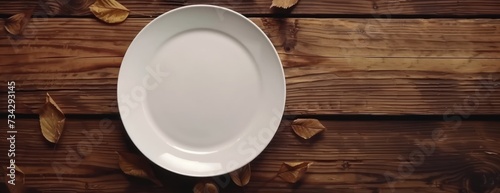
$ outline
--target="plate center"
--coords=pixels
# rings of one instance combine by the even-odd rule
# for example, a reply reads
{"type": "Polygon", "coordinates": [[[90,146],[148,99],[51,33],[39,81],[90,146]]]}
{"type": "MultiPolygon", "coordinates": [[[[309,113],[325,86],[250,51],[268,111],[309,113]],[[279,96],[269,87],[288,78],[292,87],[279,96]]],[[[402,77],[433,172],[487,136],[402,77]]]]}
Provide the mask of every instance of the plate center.
{"type": "Polygon", "coordinates": [[[216,151],[233,144],[245,133],[259,107],[255,104],[259,103],[261,91],[261,80],[257,65],[251,54],[240,42],[229,35],[212,29],[192,29],[174,36],[162,44],[152,60],[151,68],[169,76],[161,80],[156,88],[147,90],[145,110],[151,115],[150,123],[164,138],[170,144],[179,149],[191,152],[199,152],[216,151]]]}

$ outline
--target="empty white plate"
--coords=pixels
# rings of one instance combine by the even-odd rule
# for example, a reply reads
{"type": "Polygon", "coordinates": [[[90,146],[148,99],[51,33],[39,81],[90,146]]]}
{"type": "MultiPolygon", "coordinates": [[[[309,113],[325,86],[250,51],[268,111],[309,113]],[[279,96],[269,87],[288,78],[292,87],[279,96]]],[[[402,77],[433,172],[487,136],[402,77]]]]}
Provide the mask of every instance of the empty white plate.
{"type": "Polygon", "coordinates": [[[282,66],[277,53],[270,41],[259,27],[240,14],[225,8],[208,5],[193,5],[172,10],[160,16],[144,27],[132,42],[125,55],[119,72],[118,85],[118,101],[119,111],[126,130],[134,143],[144,155],[163,168],[181,174],[191,176],[213,176],[231,172],[247,164],[263,151],[275,134],[283,113],[285,101],[285,80],[282,66]]]}

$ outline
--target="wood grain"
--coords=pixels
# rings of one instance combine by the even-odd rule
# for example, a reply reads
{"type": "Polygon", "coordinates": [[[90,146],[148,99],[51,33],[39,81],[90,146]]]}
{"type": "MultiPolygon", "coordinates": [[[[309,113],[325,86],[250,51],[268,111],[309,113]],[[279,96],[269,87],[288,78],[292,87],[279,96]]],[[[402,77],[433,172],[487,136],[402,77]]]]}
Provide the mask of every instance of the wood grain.
{"type": "MultiPolygon", "coordinates": [[[[499,191],[500,157],[500,135],[498,131],[499,121],[463,121],[459,127],[453,127],[454,122],[436,121],[349,121],[319,120],[328,128],[324,133],[310,140],[302,140],[291,131],[290,120],[284,120],[272,142],[260,156],[252,162],[252,177],[250,183],[243,189],[247,192],[390,192],[392,185],[397,192],[468,192],[483,193],[499,191]],[[278,179],[271,180],[283,161],[314,161],[313,165],[300,183],[295,185],[289,185],[278,179]],[[409,163],[414,171],[405,173],[409,163]],[[433,139],[433,133],[443,132],[433,139]]],[[[169,189],[178,192],[189,192],[198,179],[176,175],[154,166],[155,170],[165,187],[157,187],[152,183],[124,176],[118,168],[116,151],[129,151],[138,153],[126,134],[120,121],[112,117],[104,124],[100,123],[102,119],[82,119],[69,117],[60,142],[55,148],[45,141],[40,132],[38,120],[25,118],[17,120],[18,133],[16,137],[16,163],[26,172],[26,184],[43,192],[164,192],[169,189]],[[86,137],[85,132],[95,132],[96,141],[86,137]],[[56,162],[65,166],[56,170],[51,166],[56,162]],[[79,161],[71,156],[76,152],[81,154],[79,161]],[[57,170],[62,175],[59,182],[57,170]],[[92,147],[87,149],[78,147],[92,147]]],[[[239,192],[243,190],[230,183],[220,192],[239,192]]],[[[0,140],[0,149],[7,149],[7,140],[0,140]]],[[[6,163],[6,156],[0,156],[1,163],[6,163]]],[[[6,132],[0,132],[0,138],[6,138],[6,132]]],[[[8,129],[1,125],[2,131],[8,129]]]]}
{"type": "MultiPolygon", "coordinates": [[[[463,107],[474,106],[465,112],[471,114],[500,114],[500,94],[498,90],[498,79],[500,75],[500,19],[408,19],[386,20],[362,19],[286,19],[252,18],[253,22],[263,29],[278,51],[284,65],[287,84],[286,114],[294,115],[299,114],[424,114],[441,115],[449,110],[459,113],[464,113],[463,107]]],[[[54,18],[50,19],[34,19],[28,26],[24,36],[16,39],[0,31],[1,82],[15,80],[17,85],[17,113],[32,114],[43,104],[45,92],[49,92],[67,114],[100,114],[116,113],[116,83],[121,60],[129,44],[142,27],[151,19],[130,19],[120,25],[106,25],[93,19],[76,19],[54,18]]],[[[0,96],[4,96],[6,87],[0,87],[0,96]]],[[[5,105],[6,101],[2,100],[0,104],[5,105]]]]}
{"type": "MultiPolygon", "coordinates": [[[[305,1],[301,1],[294,7],[288,10],[270,9],[271,0],[255,0],[251,1],[243,0],[181,0],[165,1],[149,0],[145,1],[133,0],[120,0],[119,2],[131,10],[130,17],[154,17],[172,9],[186,5],[199,4],[212,4],[226,7],[247,15],[365,15],[366,17],[385,18],[390,18],[397,15],[417,15],[440,16],[481,15],[499,15],[500,2],[493,0],[462,0],[458,1],[454,0],[442,0],[438,1],[432,0],[401,1],[391,0],[369,0],[355,1],[333,0],[305,1]]],[[[2,6],[0,9],[0,14],[13,14],[17,13],[21,10],[31,7],[38,6],[38,10],[35,15],[42,17],[65,16],[92,16],[87,7],[95,1],[93,0],[46,0],[42,1],[34,0],[15,1],[1,0],[2,6]]]]}
{"type": "MultiPolygon", "coordinates": [[[[354,1],[334,0],[302,1],[290,10],[269,9],[272,0],[208,0],[118,0],[131,10],[130,18],[118,25],[107,25],[98,21],[87,8],[95,0],[0,0],[0,17],[6,18],[23,10],[38,6],[34,16],[23,36],[13,38],[0,29],[0,82],[16,81],[16,128],[16,163],[25,170],[27,186],[44,193],[74,192],[79,193],[112,193],[191,192],[193,187],[200,179],[177,175],[150,163],[164,186],[159,187],[148,181],[124,175],[118,167],[116,151],[126,151],[141,154],[128,137],[117,114],[116,86],[121,60],[132,39],[152,18],[177,7],[201,3],[218,5],[230,8],[250,17],[268,36],[278,51],[284,66],[287,85],[286,117],[273,140],[263,153],[252,162],[252,177],[248,186],[241,188],[229,182],[227,177],[207,178],[223,180],[219,192],[320,193],[354,193],[417,192],[500,193],[500,120],[467,120],[470,114],[500,115],[500,19],[399,19],[404,18],[476,18],[499,18],[500,0],[368,0],[354,1]],[[325,119],[332,116],[318,116],[328,130],[310,140],[302,140],[291,131],[290,123],[294,117],[313,117],[326,114],[371,115],[436,115],[452,121],[420,120],[392,120],[375,116],[362,120],[351,117],[346,120],[325,119]],[[66,127],[59,144],[55,147],[42,138],[36,113],[44,100],[45,92],[49,92],[67,115],[66,127]],[[298,184],[287,184],[274,176],[284,161],[314,161],[311,169],[298,184]],[[361,17],[367,19],[335,19],[335,17],[361,17]],[[435,138],[439,131],[443,132],[441,137],[435,138]]],[[[1,171],[0,180],[4,180],[5,165],[8,161],[5,153],[0,159],[1,171]]],[[[0,138],[7,139],[6,124],[0,124],[0,138]]],[[[0,140],[0,150],[8,150],[8,140],[0,140]]],[[[6,85],[0,87],[0,98],[6,98],[6,85]]],[[[0,192],[7,192],[6,186],[0,183],[0,192]]],[[[7,100],[0,100],[0,106],[5,107],[7,100]]]]}

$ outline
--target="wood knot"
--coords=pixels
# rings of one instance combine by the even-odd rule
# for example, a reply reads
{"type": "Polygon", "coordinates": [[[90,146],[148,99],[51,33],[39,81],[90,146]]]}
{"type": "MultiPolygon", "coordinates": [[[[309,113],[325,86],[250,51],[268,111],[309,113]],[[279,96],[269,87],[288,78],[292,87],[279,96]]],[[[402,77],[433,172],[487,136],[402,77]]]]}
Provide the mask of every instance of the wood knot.
{"type": "Polygon", "coordinates": [[[289,52],[293,51],[295,47],[297,40],[297,39],[296,35],[298,30],[297,24],[298,20],[294,19],[277,19],[279,35],[283,43],[282,43],[284,51],[288,53],[289,52]]]}
{"type": "Polygon", "coordinates": [[[292,50],[293,46],[293,44],[292,46],[289,42],[285,42],[284,45],[284,51],[288,53],[289,52],[292,50]]]}
{"type": "Polygon", "coordinates": [[[493,171],[482,170],[478,170],[470,173],[465,177],[464,182],[464,188],[466,193],[488,193],[492,191],[496,186],[498,182],[497,181],[498,174],[497,174],[493,171]]]}
{"type": "Polygon", "coordinates": [[[342,167],[344,168],[342,169],[349,169],[351,165],[349,162],[350,161],[343,161],[342,167]]]}
{"type": "Polygon", "coordinates": [[[43,2],[41,0],[39,4],[48,16],[54,16],[60,14],[73,14],[80,15],[85,14],[89,12],[88,7],[95,1],[87,0],[79,0],[75,1],[69,0],[50,0],[43,2]]]}
{"type": "Polygon", "coordinates": [[[372,4],[372,8],[375,10],[377,10],[379,8],[375,0],[374,2],[373,0],[372,4]]]}
{"type": "Polygon", "coordinates": [[[297,43],[297,34],[299,30],[299,20],[292,18],[265,18],[261,19],[263,27],[266,31],[266,35],[271,38],[272,42],[276,44],[280,44],[284,51],[288,53],[294,50],[297,43]]]}

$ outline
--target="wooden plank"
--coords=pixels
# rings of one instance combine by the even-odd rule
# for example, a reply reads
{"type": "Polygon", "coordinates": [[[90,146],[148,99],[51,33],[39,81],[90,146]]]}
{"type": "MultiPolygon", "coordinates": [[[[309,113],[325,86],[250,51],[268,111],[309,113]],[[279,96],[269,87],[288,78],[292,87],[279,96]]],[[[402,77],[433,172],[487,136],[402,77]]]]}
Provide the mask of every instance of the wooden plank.
{"type": "MultiPolygon", "coordinates": [[[[252,18],[254,22],[263,29],[278,50],[284,66],[287,83],[287,95],[286,114],[429,114],[440,115],[457,106],[461,108],[468,105],[465,100],[476,99],[477,107],[469,114],[500,114],[500,94],[497,90],[500,73],[500,20],[494,19],[457,20],[447,19],[408,19],[379,21],[368,19],[284,19],[252,18]]],[[[74,19],[57,18],[45,20],[36,19],[28,25],[24,38],[16,40],[0,31],[1,82],[17,81],[17,113],[34,113],[44,102],[45,92],[49,92],[67,114],[99,114],[116,113],[116,83],[121,60],[130,42],[138,32],[150,19],[130,19],[119,25],[105,25],[93,19],[74,19]]],[[[6,96],[6,87],[2,85],[0,96],[6,96]]],[[[6,100],[1,100],[0,104],[6,106],[6,100]]]]}
{"type": "MultiPolygon", "coordinates": [[[[348,1],[338,0],[301,1],[294,8],[285,11],[276,9],[270,9],[271,0],[255,0],[251,1],[237,0],[232,1],[220,0],[185,0],[163,1],[149,0],[145,1],[133,0],[120,0],[119,2],[131,10],[131,17],[154,17],[172,9],[186,5],[199,4],[212,4],[226,7],[247,15],[315,15],[319,14],[324,15],[364,15],[369,17],[382,18],[390,18],[396,15],[412,15],[449,16],[472,15],[499,15],[500,2],[493,0],[463,0],[459,1],[451,0],[442,0],[438,1],[432,0],[403,1],[385,0],[348,1]]],[[[40,1],[36,0],[13,1],[9,0],[1,0],[2,6],[0,9],[0,14],[6,14],[8,15],[17,13],[21,10],[36,6],[40,7],[35,15],[42,17],[65,16],[91,16],[88,6],[92,4],[93,0],[79,0],[75,1],[59,0],[40,1]]]]}
{"type": "MultiPolygon", "coordinates": [[[[252,181],[244,188],[246,192],[390,192],[392,187],[398,192],[494,192],[500,190],[496,184],[500,170],[500,144],[499,121],[462,121],[458,127],[454,127],[455,122],[435,121],[395,121],[391,120],[379,121],[348,121],[320,120],[327,128],[326,132],[309,141],[298,138],[291,130],[289,120],[283,120],[278,132],[271,143],[262,154],[252,162],[252,181]],[[271,180],[283,161],[314,161],[313,165],[300,183],[296,185],[289,185],[278,179],[271,180]]],[[[120,121],[112,117],[82,119],[69,117],[61,141],[55,148],[42,139],[37,119],[22,118],[17,120],[16,149],[16,162],[26,173],[26,184],[43,192],[161,192],[165,188],[184,192],[189,191],[199,179],[180,176],[154,166],[155,171],[166,187],[155,187],[152,183],[124,176],[118,168],[115,151],[129,151],[138,153],[127,136],[120,121]],[[87,144],[90,148],[79,161],[70,157],[74,153],[83,152],[78,147],[87,144]],[[85,132],[94,132],[98,141],[86,137],[85,132]],[[65,166],[55,170],[52,166],[55,162],[65,166]],[[110,121],[105,124],[99,123],[103,120],[110,121]]],[[[240,188],[230,185],[220,192],[241,192],[240,188]]],[[[7,140],[0,140],[0,149],[7,150],[9,145],[7,140]]],[[[6,163],[7,156],[0,156],[0,162],[6,163]]],[[[6,138],[6,132],[0,132],[0,138],[6,138]]],[[[2,131],[8,129],[1,125],[2,131]]]]}

